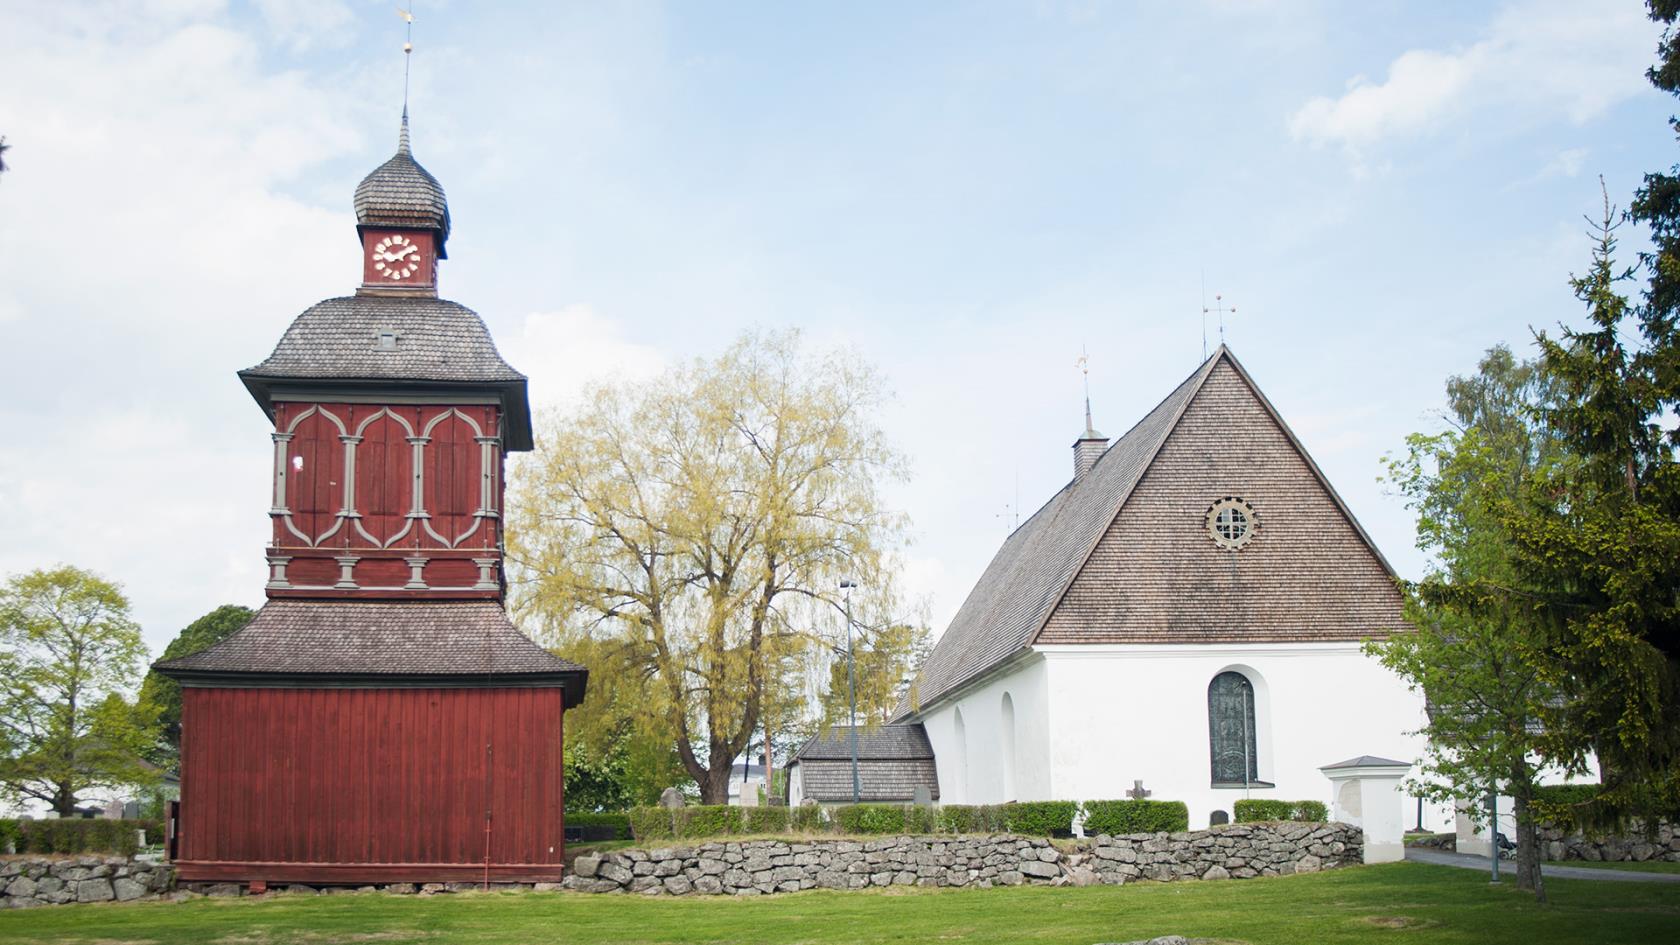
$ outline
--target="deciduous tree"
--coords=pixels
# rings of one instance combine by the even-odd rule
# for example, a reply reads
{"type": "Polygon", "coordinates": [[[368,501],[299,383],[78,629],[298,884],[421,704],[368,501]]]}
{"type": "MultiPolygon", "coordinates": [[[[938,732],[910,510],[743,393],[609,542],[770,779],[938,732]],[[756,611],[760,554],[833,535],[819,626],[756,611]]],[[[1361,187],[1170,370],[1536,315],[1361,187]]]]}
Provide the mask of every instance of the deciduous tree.
{"type": "MultiPolygon", "coordinates": [[[[851,608],[864,637],[898,623],[891,554],[902,541],[906,520],[885,508],[878,486],[904,466],[877,426],[883,383],[876,371],[845,352],[809,353],[795,333],[749,334],[716,358],[680,367],[651,382],[598,387],[574,415],[547,417],[535,457],[516,468],[510,512],[509,551],[515,566],[515,606],[524,621],[592,670],[592,695],[630,717],[641,732],[661,732],[708,804],[726,800],[731,766],[768,718],[780,723],[807,710],[813,660],[845,633],[838,606],[841,578],[858,581],[851,608]]],[[[617,726],[622,720],[597,709],[572,725],[617,726]]]]}
{"type": "MultiPolygon", "coordinates": [[[[159,742],[147,755],[151,761],[167,768],[175,767],[180,751],[181,692],[179,683],[154,671],[146,674],[140,690],[140,703],[151,708],[157,714],[159,742]]],[[[187,625],[165,649],[160,659],[167,660],[183,657],[206,649],[245,627],[256,614],[250,608],[238,605],[223,605],[187,625]]]]}
{"type": "Polygon", "coordinates": [[[139,680],[146,653],[137,624],[129,617],[129,604],[118,586],[82,569],[65,566],[11,577],[0,591],[0,733],[5,753],[0,760],[0,786],[15,798],[41,800],[62,816],[72,815],[80,795],[88,789],[149,784],[156,773],[142,762],[142,753],[155,738],[155,722],[150,712],[125,698],[139,680]]]}
{"type": "Polygon", "coordinates": [[[1481,799],[1493,791],[1513,797],[1519,857],[1518,884],[1545,899],[1533,801],[1547,745],[1537,723],[1541,709],[1558,694],[1546,675],[1550,637],[1519,574],[1509,524],[1541,468],[1556,460],[1557,448],[1545,426],[1534,423],[1536,405],[1544,399],[1547,381],[1534,363],[1517,361],[1503,345],[1487,352],[1476,375],[1449,379],[1447,431],[1411,436],[1404,456],[1389,460],[1389,477],[1418,515],[1418,546],[1431,555],[1432,565],[1424,580],[1407,588],[1407,615],[1415,630],[1367,647],[1385,664],[1425,694],[1428,706],[1426,759],[1414,788],[1431,799],[1466,803],[1472,816],[1479,816],[1481,799]]]}

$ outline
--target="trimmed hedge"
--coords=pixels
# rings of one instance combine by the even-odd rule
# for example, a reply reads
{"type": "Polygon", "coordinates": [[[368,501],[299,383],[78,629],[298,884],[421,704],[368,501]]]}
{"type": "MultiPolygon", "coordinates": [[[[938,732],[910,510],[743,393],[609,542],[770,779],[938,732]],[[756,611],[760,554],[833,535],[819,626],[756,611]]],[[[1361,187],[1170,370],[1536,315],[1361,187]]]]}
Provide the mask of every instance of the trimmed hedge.
{"type": "Polygon", "coordinates": [[[1137,833],[1180,832],[1188,829],[1188,807],[1183,801],[1144,800],[1110,800],[1085,802],[1083,828],[1086,835],[1107,834],[1113,836],[1137,833]]]}
{"type": "MultiPolygon", "coordinates": [[[[1000,805],[922,805],[878,803],[838,806],[826,810],[816,806],[746,808],[722,806],[697,806],[672,810],[656,807],[635,808],[627,814],[629,830],[638,842],[737,835],[837,833],[854,835],[1012,833],[1034,836],[1069,837],[1076,813],[1084,811],[1083,829],[1086,836],[1188,831],[1188,808],[1184,802],[1155,800],[1102,800],[1025,802],[1000,805]]],[[[1326,805],[1318,801],[1250,800],[1235,802],[1236,822],[1283,820],[1323,822],[1329,820],[1326,805]]]]}
{"type": "Polygon", "coordinates": [[[1238,823],[1277,821],[1323,822],[1328,821],[1328,809],[1324,803],[1316,800],[1293,801],[1262,799],[1244,799],[1235,801],[1233,806],[1234,820],[1238,823]]]}
{"type": "Polygon", "coordinates": [[[131,856],[139,850],[137,831],[145,830],[148,843],[161,843],[164,834],[162,821],[141,819],[114,820],[110,819],[65,818],[41,820],[0,820],[0,853],[10,846],[18,853],[104,853],[131,856]]]}
{"type": "Polygon", "coordinates": [[[577,812],[564,814],[564,823],[567,828],[580,828],[586,841],[595,840],[618,840],[631,839],[632,835],[629,818],[626,813],[616,813],[577,812]]]}
{"type": "Polygon", "coordinates": [[[1064,837],[1072,836],[1073,821],[1080,808],[1080,803],[1075,801],[1012,802],[999,808],[1004,832],[1035,836],[1064,837]]]}

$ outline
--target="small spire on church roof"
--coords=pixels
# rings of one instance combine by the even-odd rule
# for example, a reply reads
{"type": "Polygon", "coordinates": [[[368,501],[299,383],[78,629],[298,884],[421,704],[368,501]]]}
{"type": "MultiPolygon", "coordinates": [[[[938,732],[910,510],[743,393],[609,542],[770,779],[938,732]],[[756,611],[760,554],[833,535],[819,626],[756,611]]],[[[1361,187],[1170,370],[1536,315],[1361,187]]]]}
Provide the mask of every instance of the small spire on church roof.
{"type": "Polygon", "coordinates": [[[411,155],[410,142],[408,109],[405,101],[402,112],[399,137],[398,154],[411,155]]]}

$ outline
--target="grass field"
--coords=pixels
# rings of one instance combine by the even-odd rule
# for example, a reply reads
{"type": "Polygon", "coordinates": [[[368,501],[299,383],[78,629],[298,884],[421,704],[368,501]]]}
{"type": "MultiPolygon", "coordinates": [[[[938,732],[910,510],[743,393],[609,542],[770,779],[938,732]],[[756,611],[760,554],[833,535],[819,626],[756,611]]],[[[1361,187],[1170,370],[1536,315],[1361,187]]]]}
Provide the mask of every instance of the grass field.
{"type": "Polygon", "coordinates": [[[815,892],[750,899],[695,897],[679,899],[528,893],[467,894],[424,898],[379,895],[299,896],[45,908],[0,913],[0,942],[270,945],[341,942],[420,943],[900,943],[958,942],[1087,945],[1174,933],[1256,945],[1310,945],[1364,942],[1553,945],[1557,943],[1670,943],[1680,938],[1680,885],[1549,881],[1553,904],[1540,907],[1508,882],[1496,887],[1471,870],[1398,863],[1304,876],[1229,882],[1195,882],[1084,888],[1023,887],[988,890],[888,890],[858,893],[815,892]]]}
{"type": "Polygon", "coordinates": [[[1547,865],[1659,873],[1680,873],[1680,862],[1666,861],[1646,861],[1642,862],[1624,861],[1609,862],[1599,861],[1569,860],[1551,862],[1547,865]]]}

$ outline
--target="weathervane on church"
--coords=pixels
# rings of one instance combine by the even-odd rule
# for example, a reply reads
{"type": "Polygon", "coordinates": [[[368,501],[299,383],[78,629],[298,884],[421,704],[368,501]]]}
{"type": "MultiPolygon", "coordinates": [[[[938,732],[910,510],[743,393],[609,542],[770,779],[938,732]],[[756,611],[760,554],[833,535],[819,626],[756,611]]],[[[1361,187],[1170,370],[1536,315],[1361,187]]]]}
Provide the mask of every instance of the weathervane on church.
{"type": "Polygon", "coordinates": [[[1089,361],[1087,348],[1082,345],[1082,353],[1076,360],[1075,364],[1082,372],[1084,389],[1086,432],[1094,430],[1092,419],[1089,386],[1089,361]]]}
{"type": "Polygon", "coordinates": [[[410,2],[408,10],[398,5],[397,13],[405,21],[405,41],[403,47],[405,57],[403,107],[406,116],[408,101],[410,64],[412,49],[412,26],[414,19],[412,12],[412,2],[410,2]]]}
{"type": "Polygon", "coordinates": [[[1222,294],[1215,294],[1215,306],[1211,308],[1204,305],[1202,310],[1203,316],[1203,355],[1204,361],[1208,355],[1207,348],[1206,315],[1211,312],[1216,312],[1218,316],[1218,327],[1220,343],[1223,347],[1225,342],[1224,333],[1224,315],[1229,314],[1236,314],[1236,306],[1224,307],[1222,294]]]}

